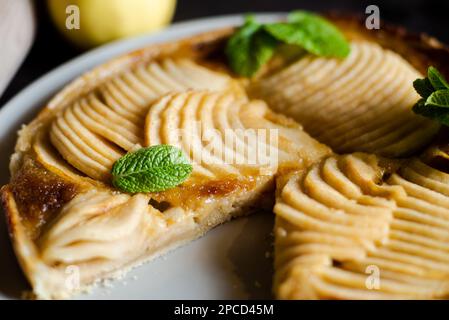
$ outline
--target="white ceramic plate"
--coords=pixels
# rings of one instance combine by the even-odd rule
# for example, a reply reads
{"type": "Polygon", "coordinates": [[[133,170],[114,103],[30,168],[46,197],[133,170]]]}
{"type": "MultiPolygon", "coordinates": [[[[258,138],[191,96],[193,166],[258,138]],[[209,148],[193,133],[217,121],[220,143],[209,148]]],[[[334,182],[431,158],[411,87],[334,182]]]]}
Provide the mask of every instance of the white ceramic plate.
{"type": "MultiPolygon", "coordinates": [[[[205,236],[163,257],[133,270],[123,280],[116,280],[95,289],[90,293],[80,296],[84,299],[224,299],[271,298],[272,259],[266,255],[271,252],[273,215],[269,213],[260,213],[247,218],[241,218],[214,229],[205,236]]],[[[151,44],[171,41],[206,31],[242,23],[243,18],[242,14],[222,17],[202,19],[189,22],[178,23],[158,34],[143,36],[107,45],[89,52],[63,65],[34,82],[0,109],[0,186],[9,181],[8,159],[12,153],[16,139],[16,133],[22,124],[28,123],[48,99],[66,84],[84,72],[114,57],[151,44]]],[[[20,298],[22,291],[29,288],[18,266],[10,245],[4,220],[0,218],[0,299],[9,299],[20,298]]],[[[284,14],[274,13],[257,15],[261,21],[270,21],[279,19],[284,14]]]]}

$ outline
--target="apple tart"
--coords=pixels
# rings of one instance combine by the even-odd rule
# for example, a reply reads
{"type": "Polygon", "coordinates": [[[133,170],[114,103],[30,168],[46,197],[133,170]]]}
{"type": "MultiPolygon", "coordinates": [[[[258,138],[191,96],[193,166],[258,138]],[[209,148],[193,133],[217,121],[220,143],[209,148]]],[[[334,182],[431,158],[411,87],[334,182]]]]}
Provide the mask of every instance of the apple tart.
{"type": "Polygon", "coordinates": [[[20,263],[38,298],[66,298],[100,279],[113,276],[204,234],[207,230],[234,217],[250,212],[255,208],[270,208],[274,198],[267,196],[274,189],[274,174],[310,165],[331,150],[310,137],[295,121],[271,111],[265,102],[248,99],[240,82],[234,79],[207,55],[214,47],[218,33],[197,37],[177,43],[152,47],[116,60],[94,70],[72,83],[51,101],[32,123],[21,130],[16,150],[11,162],[12,182],[1,190],[15,250],[20,263]],[[116,189],[112,184],[111,170],[115,162],[128,152],[160,144],[169,144],[182,150],[193,166],[193,173],[184,183],[175,188],[160,192],[130,194],[116,189]],[[79,266],[80,287],[71,287],[66,284],[66,267],[79,266]],[[227,159],[214,154],[212,150],[222,150],[227,159]],[[233,143],[223,140],[228,132],[233,143]],[[259,153],[253,162],[249,161],[251,156],[259,153]],[[270,131],[277,133],[270,138],[270,131]]]}
{"type": "MultiPolygon", "coordinates": [[[[419,152],[432,142],[441,129],[439,124],[412,112],[411,108],[420,98],[411,85],[432,64],[447,73],[445,65],[449,50],[433,39],[411,36],[403,31],[386,26],[379,31],[369,31],[353,16],[327,16],[344,34],[349,43],[328,23],[304,13],[295,13],[290,22],[265,29],[250,18],[246,23],[248,33],[229,28],[166,44],[154,45],[112,60],[76,79],[50,100],[33,121],[21,130],[10,165],[11,182],[2,188],[2,200],[15,253],[36,297],[48,299],[70,297],[99,280],[117,276],[136,266],[198,237],[219,224],[257,209],[275,208],[275,270],[274,293],[280,299],[325,298],[442,298],[448,295],[448,247],[449,178],[441,163],[448,160],[444,148],[432,147],[420,156],[419,152]],[[139,152],[154,152],[124,167],[138,172],[157,155],[161,146],[174,148],[184,156],[162,155],[170,162],[185,165],[186,172],[172,172],[172,187],[133,191],[118,182],[123,162],[139,152]],[[302,23],[318,23],[339,46],[336,57],[329,57],[325,48],[308,48],[324,54],[277,54],[270,58],[280,40],[265,32],[281,37],[287,33],[275,33],[276,27],[284,30],[302,23]],[[380,290],[367,290],[364,271],[373,265],[381,269],[380,290]],[[79,270],[80,282],[78,286],[67,285],[67,268],[74,266],[79,270]],[[246,64],[241,61],[254,43],[265,47],[246,64]],[[234,63],[224,61],[224,54],[234,55],[234,63]],[[248,75],[236,74],[236,67],[248,75]]],[[[153,175],[155,182],[169,178],[153,175]]]]}

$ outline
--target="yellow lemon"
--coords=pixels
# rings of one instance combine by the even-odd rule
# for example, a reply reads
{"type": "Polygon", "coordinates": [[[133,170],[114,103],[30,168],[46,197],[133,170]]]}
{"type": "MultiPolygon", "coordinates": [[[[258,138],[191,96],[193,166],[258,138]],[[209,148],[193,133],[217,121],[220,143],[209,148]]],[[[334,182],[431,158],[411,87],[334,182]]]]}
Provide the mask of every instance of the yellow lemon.
{"type": "Polygon", "coordinates": [[[70,40],[82,47],[93,47],[113,40],[158,30],[165,26],[171,21],[176,5],[176,0],[47,0],[49,10],[51,16],[59,30],[70,40]]]}

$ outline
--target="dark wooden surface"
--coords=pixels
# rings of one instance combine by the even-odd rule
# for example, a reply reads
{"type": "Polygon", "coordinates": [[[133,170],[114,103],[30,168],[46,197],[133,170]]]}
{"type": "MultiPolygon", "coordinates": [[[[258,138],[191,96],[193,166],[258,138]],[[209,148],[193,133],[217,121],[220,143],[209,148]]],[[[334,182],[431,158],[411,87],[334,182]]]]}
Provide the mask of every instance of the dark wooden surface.
{"type": "MultiPolygon", "coordinates": [[[[449,1],[443,0],[397,0],[375,1],[352,0],[224,0],[178,0],[178,5],[174,20],[179,21],[209,16],[246,12],[288,11],[299,8],[320,11],[337,10],[354,12],[362,14],[368,4],[377,4],[380,8],[381,18],[390,22],[403,25],[414,31],[428,33],[449,44],[449,1]]],[[[49,20],[42,0],[37,0],[38,28],[35,42],[28,56],[0,100],[0,107],[32,81],[68,60],[83,52],[68,43],[58,34],[49,20]]]]}

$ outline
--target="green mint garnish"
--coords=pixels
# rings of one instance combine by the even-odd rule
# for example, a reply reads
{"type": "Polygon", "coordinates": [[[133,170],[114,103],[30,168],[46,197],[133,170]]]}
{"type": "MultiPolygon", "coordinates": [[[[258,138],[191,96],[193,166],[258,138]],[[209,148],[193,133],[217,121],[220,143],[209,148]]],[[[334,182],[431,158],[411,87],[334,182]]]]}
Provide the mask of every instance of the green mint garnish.
{"type": "Polygon", "coordinates": [[[430,83],[431,83],[435,90],[445,90],[449,89],[449,85],[444,77],[436,68],[432,66],[428,68],[428,78],[430,83]]]}
{"type": "Polygon", "coordinates": [[[173,188],[185,181],[192,172],[192,166],[181,150],[171,145],[158,145],[147,148],[143,148],[135,152],[127,154],[115,162],[112,169],[113,185],[117,188],[123,191],[132,193],[145,192],[158,192],[173,188]]]}
{"type": "Polygon", "coordinates": [[[423,79],[418,79],[413,82],[413,85],[418,94],[422,97],[414,106],[412,110],[418,114],[437,121],[449,127],[449,84],[441,73],[435,67],[429,67],[427,77],[423,79]]]}
{"type": "Polygon", "coordinates": [[[343,58],[348,56],[350,52],[350,47],[344,36],[335,26],[325,19],[317,15],[302,11],[297,11],[289,14],[287,23],[277,23],[266,25],[265,29],[279,41],[290,44],[300,46],[310,53],[321,56],[327,56],[343,58]]]}
{"type": "Polygon", "coordinates": [[[263,32],[263,25],[256,22],[252,16],[248,16],[245,23],[229,40],[226,49],[226,53],[231,67],[237,74],[249,77],[256,73],[264,64],[268,62],[273,55],[278,43],[276,39],[265,32],[263,32]]]}
{"type": "Polygon", "coordinates": [[[416,79],[413,83],[413,85],[416,91],[422,98],[427,99],[433,92],[435,90],[427,77],[423,79],[416,79]]]}
{"type": "Polygon", "coordinates": [[[317,15],[303,11],[296,11],[289,14],[287,18],[287,22],[266,24],[262,24],[255,21],[253,17],[247,17],[245,23],[229,40],[226,48],[226,52],[231,69],[237,74],[248,77],[252,76],[265,64],[271,59],[279,45],[283,44],[287,44],[299,47],[313,54],[321,56],[342,58],[347,57],[350,52],[350,47],[348,42],[343,35],[335,26],[325,19],[317,15]]]}

